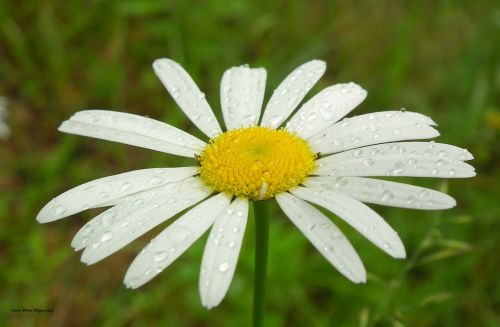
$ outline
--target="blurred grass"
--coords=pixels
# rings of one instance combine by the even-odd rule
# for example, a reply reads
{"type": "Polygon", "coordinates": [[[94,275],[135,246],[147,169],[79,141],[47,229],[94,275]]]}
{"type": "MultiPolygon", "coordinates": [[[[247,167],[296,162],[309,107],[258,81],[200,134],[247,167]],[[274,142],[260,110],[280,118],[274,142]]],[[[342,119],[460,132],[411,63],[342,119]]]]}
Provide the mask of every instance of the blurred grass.
{"type": "Polygon", "coordinates": [[[328,62],[328,71],[315,90],[336,82],[355,81],[369,90],[369,97],[354,114],[402,107],[433,116],[442,135],[438,140],[471,149],[479,176],[470,180],[453,180],[443,183],[433,180],[406,179],[413,184],[445,189],[457,199],[458,207],[440,213],[380,207],[376,208],[402,236],[410,258],[398,262],[383,254],[342,222],[332,216],[357,248],[370,274],[367,285],[352,285],[328,264],[276,208],[271,223],[266,326],[500,326],[499,244],[500,217],[499,158],[499,85],[500,9],[494,0],[422,2],[366,1],[357,2],[341,1],[194,1],[162,2],[147,0],[57,2],[0,0],[0,94],[9,97],[12,137],[0,145],[0,326],[117,326],[122,325],[145,326],[249,326],[253,277],[253,226],[250,222],[234,280],[224,303],[209,312],[200,306],[197,282],[204,241],[200,241],[156,279],[138,291],[126,290],[121,281],[131,259],[161,228],[156,229],[108,259],[91,267],[84,266],[69,245],[74,233],[96,212],[86,212],[53,224],[39,225],[33,220],[40,208],[52,197],[69,188],[95,178],[146,167],[166,167],[190,164],[189,160],[137,148],[57,133],[57,126],[74,112],[87,108],[113,109],[153,117],[200,135],[180,112],[149,67],[156,57],[170,57],[182,63],[204,91],[213,108],[219,107],[219,80],[225,68],[244,63],[268,68],[268,94],[293,67],[307,60],[318,57],[328,62]],[[54,314],[11,314],[11,308],[54,308],[54,314]]]}

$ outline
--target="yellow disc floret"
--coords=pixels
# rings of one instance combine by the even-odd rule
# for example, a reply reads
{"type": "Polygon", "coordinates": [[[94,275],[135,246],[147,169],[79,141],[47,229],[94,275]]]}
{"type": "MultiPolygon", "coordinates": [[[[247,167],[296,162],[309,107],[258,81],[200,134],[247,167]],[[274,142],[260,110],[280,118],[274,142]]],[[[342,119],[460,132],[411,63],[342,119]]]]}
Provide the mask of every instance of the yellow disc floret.
{"type": "Polygon", "coordinates": [[[285,130],[276,130],[265,127],[255,127],[231,130],[212,139],[198,158],[201,167],[199,172],[203,181],[218,192],[228,192],[238,196],[246,197],[252,200],[261,200],[271,198],[278,193],[286,191],[298,185],[310,174],[314,167],[315,155],[305,140],[285,130]]]}

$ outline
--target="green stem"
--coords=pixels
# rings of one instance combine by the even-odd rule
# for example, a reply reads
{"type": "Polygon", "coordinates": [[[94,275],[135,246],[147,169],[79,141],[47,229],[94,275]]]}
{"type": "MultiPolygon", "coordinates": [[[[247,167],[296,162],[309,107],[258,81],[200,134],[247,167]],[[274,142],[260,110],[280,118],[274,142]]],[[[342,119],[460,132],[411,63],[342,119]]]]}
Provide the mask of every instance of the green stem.
{"type": "Polygon", "coordinates": [[[253,327],[263,327],[265,294],[265,287],[267,266],[268,248],[269,228],[268,205],[268,201],[258,201],[253,202],[255,223],[255,241],[256,245],[255,252],[255,273],[254,290],[253,313],[253,327]]]}

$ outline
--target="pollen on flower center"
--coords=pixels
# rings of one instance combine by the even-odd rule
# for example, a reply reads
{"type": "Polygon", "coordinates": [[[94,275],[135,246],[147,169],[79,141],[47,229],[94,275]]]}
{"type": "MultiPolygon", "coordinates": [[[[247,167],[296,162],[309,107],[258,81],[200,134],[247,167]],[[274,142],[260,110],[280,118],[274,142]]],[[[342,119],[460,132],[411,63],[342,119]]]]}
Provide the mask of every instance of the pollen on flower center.
{"type": "Polygon", "coordinates": [[[271,198],[278,193],[286,191],[300,184],[313,170],[315,155],[305,140],[285,130],[276,130],[265,127],[255,127],[231,130],[212,139],[198,158],[201,167],[199,172],[203,181],[218,192],[229,192],[238,196],[243,196],[253,200],[261,200],[271,198]]]}

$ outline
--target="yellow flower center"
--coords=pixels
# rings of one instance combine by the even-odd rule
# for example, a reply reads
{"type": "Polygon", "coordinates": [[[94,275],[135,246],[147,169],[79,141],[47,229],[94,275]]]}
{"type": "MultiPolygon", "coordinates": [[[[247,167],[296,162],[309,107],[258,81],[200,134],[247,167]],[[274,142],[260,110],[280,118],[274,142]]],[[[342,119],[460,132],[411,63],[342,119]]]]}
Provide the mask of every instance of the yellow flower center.
{"type": "Polygon", "coordinates": [[[314,167],[315,155],[305,140],[285,130],[276,130],[265,127],[256,126],[228,131],[210,140],[198,160],[201,166],[199,172],[203,181],[217,191],[231,193],[237,196],[243,196],[253,200],[261,200],[271,198],[276,194],[286,191],[298,185],[310,174],[314,167]]]}

